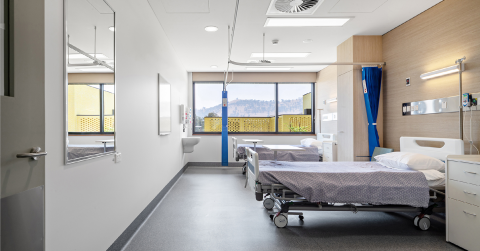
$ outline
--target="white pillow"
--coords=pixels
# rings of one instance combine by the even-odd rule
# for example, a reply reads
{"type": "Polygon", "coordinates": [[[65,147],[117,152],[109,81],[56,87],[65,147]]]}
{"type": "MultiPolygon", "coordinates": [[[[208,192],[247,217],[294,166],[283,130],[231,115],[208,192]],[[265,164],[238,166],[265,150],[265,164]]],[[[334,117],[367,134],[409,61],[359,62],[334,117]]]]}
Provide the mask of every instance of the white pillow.
{"type": "Polygon", "coordinates": [[[312,138],[305,138],[307,139],[302,139],[301,141],[301,145],[306,147],[310,147],[311,143],[316,140],[312,138]]]}
{"type": "Polygon", "coordinates": [[[405,169],[422,170],[428,170],[430,169],[440,171],[445,169],[445,163],[435,158],[428,156],[416,153],[402,152],[393,152],[376,156],[375,159],[382,164],[395,168],[405,169]]]}

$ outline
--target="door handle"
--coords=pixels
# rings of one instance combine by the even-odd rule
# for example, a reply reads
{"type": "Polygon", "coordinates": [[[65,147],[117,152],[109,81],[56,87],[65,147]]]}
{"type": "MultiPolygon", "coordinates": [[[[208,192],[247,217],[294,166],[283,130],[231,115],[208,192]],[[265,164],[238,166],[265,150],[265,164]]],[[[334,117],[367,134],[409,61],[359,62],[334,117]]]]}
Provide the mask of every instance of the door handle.
{"type": "Polygon", "coordinates": [[[17,158],[31,158],[33,160],[38,160],[39,157],[47,155],[47,152],[41,152],[41,148],[39,147],[35,147],[31,149],[30,153],[21,153],[16,155],[17,158]]]}

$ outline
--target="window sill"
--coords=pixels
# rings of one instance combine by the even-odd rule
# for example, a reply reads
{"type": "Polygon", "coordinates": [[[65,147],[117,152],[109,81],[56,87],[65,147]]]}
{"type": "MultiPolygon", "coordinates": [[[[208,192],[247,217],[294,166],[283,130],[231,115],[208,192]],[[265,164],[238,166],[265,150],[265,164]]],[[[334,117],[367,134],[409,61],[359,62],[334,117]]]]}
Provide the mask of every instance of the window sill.
{"type": "Polygon", "coordinates": [[[101,133],[97,134],[92,133],[86,134],[70,134],[69,132],[68,136],[114,136],[113,132],[112,134],[99,134],[101,133]]]}
{"type": "MultiPolygon", "coordinates": [[[[271,134],[243,134],[229,133],[229,136],[316,136],[316,134],[310,133],[300,134],[302,133],[295,134],[297,133],[287,134],[275,134],[277,133],[271,134]]],[[[221,136],[221,134],[220,133],[216,134],[209,134],[195,133],[191,135],[194,136],[221,136]]]]}

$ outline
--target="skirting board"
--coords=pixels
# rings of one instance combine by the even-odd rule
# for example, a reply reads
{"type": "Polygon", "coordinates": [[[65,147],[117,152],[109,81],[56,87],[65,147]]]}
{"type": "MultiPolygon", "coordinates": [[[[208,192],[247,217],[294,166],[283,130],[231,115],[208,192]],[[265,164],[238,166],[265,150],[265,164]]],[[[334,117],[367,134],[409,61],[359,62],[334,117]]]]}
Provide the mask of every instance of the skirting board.
{"type": "MultiPolygon", "coordinates": [[[[160,202],[175,183],[182,175],[189,166],[208,166],[217,167],[221,166],[221,162],[188,162],[173,178],[158,194],[147,206],[134,220],[125,230],[114,242],[106,251],[121,251],[126,245],[143,223],[153,211],[160,202]]],[[[234,167],[243,165],[243,162],[230,162],[228,166],[234,167]]]]}

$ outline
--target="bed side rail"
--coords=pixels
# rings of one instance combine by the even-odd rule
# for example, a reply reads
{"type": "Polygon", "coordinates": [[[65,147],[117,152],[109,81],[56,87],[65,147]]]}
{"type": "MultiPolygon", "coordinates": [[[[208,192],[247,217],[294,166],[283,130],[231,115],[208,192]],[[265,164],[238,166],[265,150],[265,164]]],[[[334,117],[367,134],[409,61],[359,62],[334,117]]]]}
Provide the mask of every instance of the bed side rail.
{"type": "MultiPolygon", "coordinates": [[[[254,151],[248,147],[246,147],[247,159],[247,168],[251,169],[253,166],[255,177],[255,179],[253,180],[258,181],[259,171],[259,162],[258,153],[254,151]]],[[[251,178],[253,177],[248,177],[251,178]]]]}

